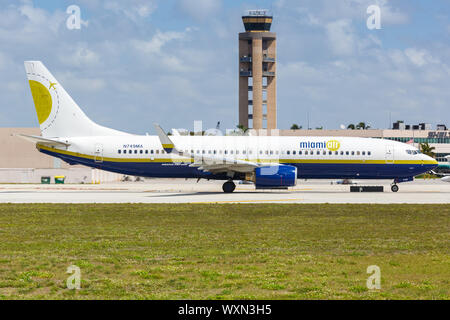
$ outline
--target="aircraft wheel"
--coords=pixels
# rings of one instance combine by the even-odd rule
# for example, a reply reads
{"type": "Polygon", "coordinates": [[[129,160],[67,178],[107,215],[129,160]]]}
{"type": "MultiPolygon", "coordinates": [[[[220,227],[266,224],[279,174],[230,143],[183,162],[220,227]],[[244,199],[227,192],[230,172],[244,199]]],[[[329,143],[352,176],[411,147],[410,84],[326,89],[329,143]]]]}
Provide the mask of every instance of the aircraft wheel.
{"type": "Polygon", "coordinates": [[[225,193],[231,193],[235,190],[236,186],[234,182],[232,181],[228,181],[224,183],[222,188],[225,193]]]}
{"type": "Polygon", "coordinates": [[[398,192],[399,188],[396,184],[392,185],[391,188],[392,192],[398,192]]]}

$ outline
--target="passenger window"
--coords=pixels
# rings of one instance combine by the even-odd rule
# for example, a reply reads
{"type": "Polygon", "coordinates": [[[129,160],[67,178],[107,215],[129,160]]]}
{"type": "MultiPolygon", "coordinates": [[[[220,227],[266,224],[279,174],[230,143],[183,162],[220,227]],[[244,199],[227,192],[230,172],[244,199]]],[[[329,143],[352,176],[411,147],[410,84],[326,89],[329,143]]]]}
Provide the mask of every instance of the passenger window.
{"type": "Polygon", "coordinates": [[[329,155],[331,156],[332,155],[332,151],[329,151],[329,155]]]}
{"type": "Polygon", "coordinates": [[[217,152],[215,149],[213,152],[214,156],[217,152]]]}
{"type": "Polygon", "coordinates": [[[337,151],[335,151],[335,155],[338,155],[340,153],[337,151]]]}
{"type": "Polygon", "coordinates": [[[293,155],[296,155],[296,151],[293,151],[293,155]]]}
{"type": "Polygon", "coordinates": [[[239,155],[239,150],[236,150],[236,155],[239,155]]]}
{"type": "Polygon", "coordinates": [[[208,154],[211,154],[211,150],[208,150],[208,154]]]}
{"type": "Polygon", "coordinates": [[[159,154],[159,150],[156,150],[156,154],[159,154]]]}
{"type": "Polygon", "coordinates": [[[121,154],[121,150],[118,150],[118,153],[121,154]]]}
{"type": "Polygon", "coordinates": [[[287,155],[290,155],[290,151],[287,151],[287,155]]]}
{"type": "Polygon", "coordinates": [[[360,151],[357,151],[357,155],[359,156],[360,155],[360,151]]]}
{"type": "Polygon", "coordinates": [[[205,150],[202,150],[202,154],[205,154],[205,150]]]}
{"type": "Polygon", "coordinates": [[[246,153],[246,151],[244,149],[243,152],[244,156],[246,153]]]}
{"type": "Polygon", "coordinates": [[[368,153],[369,157],[371,154],[370,150],[368,153]]]}
{"type": "Polygon", "coordinates": [[[128,150],[130,151],[127,153],[132,154],[132,150],[128,150]]]}
{"type": "Polygon", "coordinates": [[[224,154],[228,154],[228,151],[226,150],[225,149],[224,154]]]}
{"type": "Polygon", "coordinates": [[[148,154],[148,150],[145,150],[145,154],[148,154]]]}
{"type": "Polygon", "coordinates": [[[323,155],[326,155],[326,151],[323,151],[323,155]]]}
{"type": "Polygon", "coordinates": [[[134,150],[134,153],[137,154],[138,152],[138,150],[134,150]]]}
{"type": "Polygon", "coordinates": [[[349,155],[349,151],[346,151],[346,155],[349,155]]]}
{"type": "Polygon", "coordinates": [[[143,154],[143,150],[140,150],[140,154],[143,154]]]}
{"type": "Polygon", "coordinates": [[[273,151],[271,149],[270,154],[271,155],[273,155],[273,151]]]}
{"type": "Polygon", "coordinates": [[[344,151],[342,151],[341,150],[340,155],[344,155],[344,151]]]}
{"type": "Polygon", "coordinates": [[[232,150],[230,150],[230,154],[233,154],[235,152],[232,150]]]}
{"type": "Polygon", "coordinates": [[[363,151],[362,153],[363,157],[365,155],[365,151],[363,151]]]}
{"type": "Polygon", "coordinates": [[[317,151],[316,154],[319,155],[320,155],[320,151],[317,151]]]}
{"type": "Polygon", "coordinates": [[[355,155],[355,152],[353,151],[352,150],[351,155],[355,155]]]}

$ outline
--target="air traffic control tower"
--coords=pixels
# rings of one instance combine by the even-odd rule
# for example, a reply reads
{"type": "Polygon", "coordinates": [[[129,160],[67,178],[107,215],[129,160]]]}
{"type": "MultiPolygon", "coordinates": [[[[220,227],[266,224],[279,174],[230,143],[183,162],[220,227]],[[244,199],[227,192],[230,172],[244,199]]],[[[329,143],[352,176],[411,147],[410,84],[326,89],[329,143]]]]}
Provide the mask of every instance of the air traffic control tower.
{"type": "Polygon", "coordinates": [[[252,129],[277,129],[276,85],[276,34],[270,31],[273,17],[269,15],[267,10],[250,10],[246,15],[242,17],[246,33],[244,32],[239,34],[239,124],[252,129]]]}

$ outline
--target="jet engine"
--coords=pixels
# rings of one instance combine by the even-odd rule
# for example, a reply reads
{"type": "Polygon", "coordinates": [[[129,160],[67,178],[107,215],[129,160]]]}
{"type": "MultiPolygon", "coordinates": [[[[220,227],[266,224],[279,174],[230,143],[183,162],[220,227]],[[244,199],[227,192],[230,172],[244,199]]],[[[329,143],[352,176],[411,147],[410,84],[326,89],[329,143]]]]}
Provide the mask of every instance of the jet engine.
{"type": "Polygon", "coordinates": [[[246,176],[246,180],[255,182],[256,189],[287,189],[288,187],[295,186],[297,182],[297,169],[295,166],[285,165],[277,165],[275,166],[270,166],[260,167],[256,168],[254,172],[246,176]]]}

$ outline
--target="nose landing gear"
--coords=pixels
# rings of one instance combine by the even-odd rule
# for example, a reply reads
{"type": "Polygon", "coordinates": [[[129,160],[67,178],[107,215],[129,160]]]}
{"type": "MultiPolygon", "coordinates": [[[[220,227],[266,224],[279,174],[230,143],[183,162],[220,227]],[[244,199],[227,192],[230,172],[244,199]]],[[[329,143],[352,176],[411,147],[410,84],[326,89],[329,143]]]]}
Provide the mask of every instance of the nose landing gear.
{"type": "Polygon", "coordinates": [[[399,188],[397,184],[393,183],[391,186],[391,191],[394,192],[398,192],[399,188]]]}
{"type": "Polygon", "coordinates": [[[224,183],[222,188],[225,193],[231,193],[235,190],[236,186],[234,182],[231,180],[228,181],[224,183]]]}

